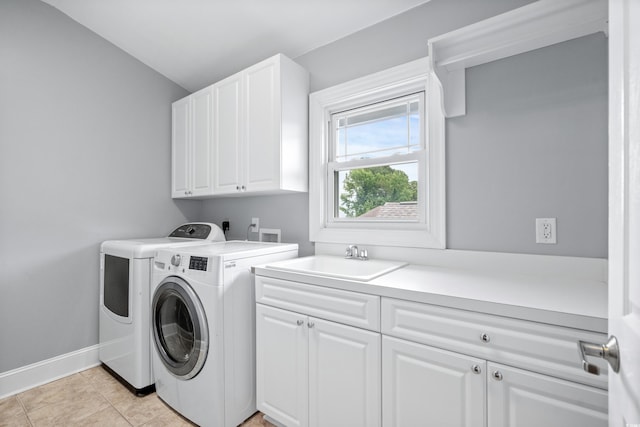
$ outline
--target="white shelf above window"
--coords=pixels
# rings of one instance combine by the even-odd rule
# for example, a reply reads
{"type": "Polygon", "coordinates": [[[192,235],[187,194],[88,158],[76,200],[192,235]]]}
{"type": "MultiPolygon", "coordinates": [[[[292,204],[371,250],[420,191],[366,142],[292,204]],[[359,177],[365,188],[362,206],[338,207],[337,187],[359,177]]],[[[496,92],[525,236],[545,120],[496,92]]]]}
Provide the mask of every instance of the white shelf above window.
{"type": "Polygon", "coordinates": [[[440,82],[443,92],[443,106],[446,118],[465,115],[465,69],[471,67],[587,35],[607,30],[608,4],[606,0],[539,0],[539,1],[434,38],[428,41],[430,59],[433,71],[440,82]]]}

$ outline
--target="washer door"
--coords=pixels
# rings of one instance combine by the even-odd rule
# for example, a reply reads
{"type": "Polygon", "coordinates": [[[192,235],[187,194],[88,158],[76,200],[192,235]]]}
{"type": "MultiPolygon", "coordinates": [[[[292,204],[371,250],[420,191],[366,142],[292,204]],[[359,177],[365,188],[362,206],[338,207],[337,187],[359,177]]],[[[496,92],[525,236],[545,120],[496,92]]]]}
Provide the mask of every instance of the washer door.
{"type": "Polygon", "coordinates": [[[164,279],[157,288],[153,297],[152,306],[153,335],[156,349],[164,365],[172,374],[180,379],[187,380],[196,376],[202,368],[207,357],[208,345],[208,332],[206,316],[200,300],[189,284],[179,277],[172,276],[164,279]]]}

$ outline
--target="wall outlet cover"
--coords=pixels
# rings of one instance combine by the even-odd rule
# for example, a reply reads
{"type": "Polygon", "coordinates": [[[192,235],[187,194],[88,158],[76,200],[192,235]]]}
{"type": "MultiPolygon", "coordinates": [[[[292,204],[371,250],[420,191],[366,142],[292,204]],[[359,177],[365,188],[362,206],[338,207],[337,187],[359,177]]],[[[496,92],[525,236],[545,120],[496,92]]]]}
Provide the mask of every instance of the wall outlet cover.
{"type": "Polygon", "coordinates": [[[545,244],[557,244],[557,235],[556,218],[536,218],[536,243],[545,244]]]}

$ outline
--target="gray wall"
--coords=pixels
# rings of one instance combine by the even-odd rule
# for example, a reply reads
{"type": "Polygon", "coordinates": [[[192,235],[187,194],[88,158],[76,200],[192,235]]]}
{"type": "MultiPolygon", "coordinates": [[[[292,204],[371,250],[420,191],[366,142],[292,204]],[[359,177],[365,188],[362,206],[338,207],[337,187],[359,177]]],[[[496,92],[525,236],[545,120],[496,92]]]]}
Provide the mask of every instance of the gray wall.
{"type": "Polygon", "coordinates": [[[98,264],[99,242],[109,239],[157,236],[165,235],[179,223],[197,216],[201,202],[174,203],[170,198],[170,103],[188,93],[184,90],[46,4],[36,0],[1,0],[0,5],[0,373],[98,343],[99,268],[98,264]]]}
{"type": "Polygon", "coordinates": [[[607,41],[603,33],[599,33],[469,69],[467,73],[467,116],[447,120],[447,240],[450,248],[490,251],[594,257],[607,258],[608,170],[607,41]],[[535,218],[557,217],[557,245],[535,244],[535,218]]]}
{"type": "MultiPolygon", "coordinates": [[[[601,33],[469,69],[467,73],[467,116],[447,120],[447,248],[455,249],[591,257],[607,257],[607,61],[606,40],[601,33]],[[535,244],[535,221],[536,217],[557,217],[558,245],[535,244]]],[[[424,5],[301,56],[295,60],[310,71],[312,92],[427,55],[426,41],[432,37],[526,4],[529,0],[432,0],[424,5]]],[[[313,248],[305,240],[309,232],[302,232],[300,207],[309,201],[306,194],[297,196],[239,199],[216,199],[204,202],[202,217],[219,222],[224,217],[245,222],[267,207],[265,203],[278,207],[279,213],[273,221],[278,228],[291,229],[290,235],[299,236],[303,255],[313,248]]]]}
{"type": "Polygon", "coordinates": [[[257,217],[260,221],[260,228],[280,229],[282,242],[291,242],[299,244],[299,256],[313,255],[315,249],[309,240],[309,213],[308,198],[306,194],[288,194],[276,196],[259,196],[235,198],[212,199],[204,201],[201,216],[204,220],[220,224],[226,220],[230,221],[230,229],[227,233],[227,240],[258,240],[258,233],[247,232],[251,219],[257,217]]]}

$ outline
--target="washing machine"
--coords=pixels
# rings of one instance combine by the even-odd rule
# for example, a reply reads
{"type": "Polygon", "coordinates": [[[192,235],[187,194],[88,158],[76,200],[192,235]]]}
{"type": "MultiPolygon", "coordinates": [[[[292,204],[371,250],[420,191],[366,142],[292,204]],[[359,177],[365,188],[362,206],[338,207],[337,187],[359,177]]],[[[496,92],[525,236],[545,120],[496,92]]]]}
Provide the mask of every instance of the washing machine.
{"type": "Polygon", "coordinates": [[[162,400],[183,416],[203,427],[235,427],[256,412],[255,381],[255,291],[251,266],[298,257],[298,244],[287,244],[240,241],[229,241],[196,247],[157,250],[154,262],[154,275],[151,306],[153,347],[152,355],[156,392],[162,400]]]}
{"type": "Polygon", "coordinates": [[[209,223],[192,223],[181,225],[166,237],[160,238],[104,241],[100,250],[100,297],[99,320],[99,359],[110,370],[125,381],[139,394],[144,394],[153,390],[153,379],[151,363],[150,306],[150,290],[152,275],[152,261],[156,250],[163,247],[180,247],[196,245],[226,240],[224,234],[217,225],[209,223]]]}

